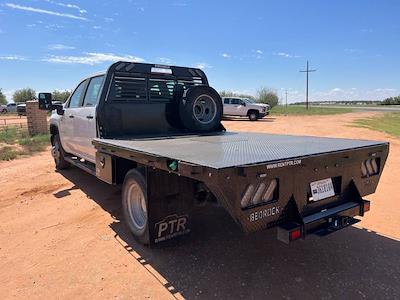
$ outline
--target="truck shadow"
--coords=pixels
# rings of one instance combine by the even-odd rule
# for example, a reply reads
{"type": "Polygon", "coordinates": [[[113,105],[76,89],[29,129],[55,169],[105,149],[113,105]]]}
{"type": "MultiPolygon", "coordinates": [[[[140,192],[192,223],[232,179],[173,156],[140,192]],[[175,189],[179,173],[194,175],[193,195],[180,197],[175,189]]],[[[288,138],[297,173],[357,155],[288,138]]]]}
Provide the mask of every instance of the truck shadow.
{"type": "Polygon", "coordinates": [[[72,182],[90,198],[111,214],[115,221],[109,225],[115,233],[116,240],[145,268],[154,275],[173,294],[179,293],[188,299],[199,298],[243,298],[302,299],[340,298],[361,299],[365,298],[380,299],[400,299],[400,245],[399,241],[362,229],[351,227],[323,238],[311,236],[304,240],[287,245],[277,241],[274,230],[260,232],[244,236],[232,219],[223,209],[212,207],[198,208],[193,219],[193,229],[191,234],[150,249],[139,244],[133,239],[121,218],[119,188],[110,186],[77,169],[70,169],[60,173],[72,182]]]}

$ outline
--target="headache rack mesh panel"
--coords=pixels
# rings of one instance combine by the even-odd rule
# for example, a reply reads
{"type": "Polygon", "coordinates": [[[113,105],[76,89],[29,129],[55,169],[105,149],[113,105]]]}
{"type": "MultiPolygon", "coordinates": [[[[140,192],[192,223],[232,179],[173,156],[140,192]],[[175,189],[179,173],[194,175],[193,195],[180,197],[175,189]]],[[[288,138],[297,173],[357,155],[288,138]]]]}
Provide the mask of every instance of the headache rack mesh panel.
{"type": "Polygon", "coordinates": [[[144,78],[140,78],[121,76],[115,76],[112,82],[111,87],[111,96],[114,101],[134,101],[147,100],[147,90],[146,81],[144,78]]]}

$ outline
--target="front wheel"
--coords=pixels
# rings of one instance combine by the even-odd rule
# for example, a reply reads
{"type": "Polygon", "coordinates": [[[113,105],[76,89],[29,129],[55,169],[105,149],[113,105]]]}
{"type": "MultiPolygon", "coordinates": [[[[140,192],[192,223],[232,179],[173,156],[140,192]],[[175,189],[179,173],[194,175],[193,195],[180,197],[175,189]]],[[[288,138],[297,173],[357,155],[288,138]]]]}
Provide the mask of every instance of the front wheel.
{"type": "Polygon", "coordinates": [[[250,121],[257,121],[259,117],[258,118],[258,113],[256,112],[250,112],[248,116],[250,121]]]}
{"type": "Polygon", "coordinates": [[[134,169],[126,173],[122,189],[122,205],[125,221],[136,240],[142,244],[147,245],[149,244],[148,222],[147,205],[147,186],[145,178],[138,170],[134,169]]]}
{"type": "Polygon", "coordinates": [[[66,154],[61,144],[59,135],[55,134],[52,139],[52,146],[51,153],[54,159],[56,168],[57,170],[61,170],[67,168],[70,164],[65,160],[65,156],[66,154]]]}

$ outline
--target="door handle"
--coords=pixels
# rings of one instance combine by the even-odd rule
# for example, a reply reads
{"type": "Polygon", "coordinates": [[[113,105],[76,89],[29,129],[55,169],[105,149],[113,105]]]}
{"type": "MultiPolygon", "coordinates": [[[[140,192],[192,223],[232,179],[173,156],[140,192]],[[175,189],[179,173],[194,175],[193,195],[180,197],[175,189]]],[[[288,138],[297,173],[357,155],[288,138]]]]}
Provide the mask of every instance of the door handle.
{"type": "Polygon", "coordinates": [[[73,115],[69,115],[69,118],[74,118],[74,116],[73,115]]]}
{"type": "Polygon", "coordinates": [[[93,116],[89,115],[85,117],[88,119],[93,119],[93,116]]]}

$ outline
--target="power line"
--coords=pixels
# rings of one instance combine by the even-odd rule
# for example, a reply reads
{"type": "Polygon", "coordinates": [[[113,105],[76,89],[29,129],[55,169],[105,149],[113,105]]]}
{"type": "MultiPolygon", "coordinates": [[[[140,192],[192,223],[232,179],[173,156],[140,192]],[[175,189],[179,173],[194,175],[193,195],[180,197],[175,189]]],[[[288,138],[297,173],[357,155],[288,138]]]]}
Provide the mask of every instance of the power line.
{"type": "Polygon", "coordinates": [[[309,62],[307,59],[307,66],[306,70],[300,70],[300,72],[305,72],[306,74],[306,108],[308,111],[309,107],[308,95],[309,87],[309,74],[310,72],[314,72],[317,70],[315,69],[309,69],[309,62]]]}

